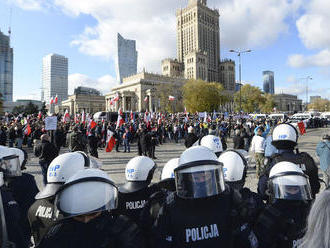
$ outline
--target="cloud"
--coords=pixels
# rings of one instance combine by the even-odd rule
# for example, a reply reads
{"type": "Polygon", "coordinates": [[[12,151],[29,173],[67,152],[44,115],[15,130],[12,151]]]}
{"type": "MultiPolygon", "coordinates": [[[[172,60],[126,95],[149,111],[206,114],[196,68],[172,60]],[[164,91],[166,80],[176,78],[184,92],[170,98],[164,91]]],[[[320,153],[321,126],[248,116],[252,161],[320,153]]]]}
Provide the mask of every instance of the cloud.
{"type": "MultiPolygon", "coordinates": [[[[138,68],[146,67],[150,71],[160,71],[160,61],[167,57],[176,57],[176,10],[187,5],[187,0],[180,1],[174,0],[161,1],[147,0],[100,0],[96,1],[84,0],[69,1],[65,0],[55,0],[55,4],[65,13],[72,16],[78,16],[83,13],[94,17],[97,21],[96,26],[87,26],[83,33],[77,35],[71,44],[78,47],[80,52],[93,56],[99,56],[109,60],[116,58],[117,32],[121,33],[126,38],[136,40],[139,57],[138,68]]],[[[226,0],[220,1],[212,0],[208,2],[208,6],[218,8],[220,13],[221,47],[242,48],[246,47],[253,48],[257,46],[266,46],[276,40],[280,34],[288,30],[286,19],[295,13],[302,0],[226,0]]]]}
{"type": "Polygon", "coordinates": [[[313,55],[306,56],[301,54],[297,54],[291,55],[288,58],[288,63],[291,67],[298,68],[307,67],[311,67],[315,66],[318,67],[323,67],[330,66],[330,50],[328,49],[324,49],[318,53],[313,55]]]}
{"type": "Polygon", "coordinates": [[[25,10],[41,10],[43,9],[44,3],[42,3],[46,1],[38,0],[8,0],[9,3],[16,5],[16,6],[25,10]]]}
{"type": "Polygon", "coordinates": [[[320,51],[312,55],[295,54],[288,57],[288,64],[292,67],[298,68],[309,67],[323,67],[330,66],[330,31],[329,33],[328,28],[330,21],[330,1],[322,0],[310,0],[305,7],[305,13],[296,21],[296,25],[300,38],[304,45],[308,49],[317,49],[320,51]]]}
{"type": "Polygon", "coordinates": [[[74,93],[74,89],[78,87],[78,86],[82,86],[94,88],[98,90],[102,93],[104,94],[109,92],[111,88],[112,88],[117,85],[117,82],[115,78],[114,78],[110,75],[106,75],[101,77],[97,79],[92,79],[88,77],[89,76],[82,74],[77,73],[73,74],[70,74],[68,78],[69,84],[68,94],[71,95],[74,93]]]}

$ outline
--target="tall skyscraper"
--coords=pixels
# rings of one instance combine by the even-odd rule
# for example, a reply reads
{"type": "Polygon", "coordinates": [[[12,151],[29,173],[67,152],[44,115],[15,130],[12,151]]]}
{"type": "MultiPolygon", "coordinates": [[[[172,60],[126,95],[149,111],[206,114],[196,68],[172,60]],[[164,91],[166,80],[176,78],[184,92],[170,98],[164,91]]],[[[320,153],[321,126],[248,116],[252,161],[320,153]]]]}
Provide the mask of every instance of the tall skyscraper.
{"type": "Polygon", "coordinates": [[[12,102],[13,98],[13,48],[10,47],[10,37],[6,35],[4,35],[0,30],[0,93],[2,94],[2,98],[4,102],[12,102]]]}
{"type": "Polygon", "coordinates": [[[270,71],[263,71],[263,89],[265,93],[275,94],[274,93],[274,72],[270,71]]]}
{"type": "Polygon", "coordinates": [[[54,54],[50,54],[44,57],[43,56],[42,77],[42,95],[41,99],[47,103],[49,103],[50,98],[53,97],[58,96],[58,102],[60,103],[68,98],[68,58],[61,55],[54,54]]]}
{"type": "Polygon", "coordinates": [[[125,39],[118,33],[117,43],[118,51],[116,65],[117,75],[117,79],[121,85],[123,81],[123,78],[133,75],[137,73],[137,60],[138,54],[136,50],[136,42],[135,40],[131,40],[125,39]]]}
{"type": "Polygon", "coordinates": [[[189,0],[187,8],[177,10],[176,14],[177,20],[177,53],[178,61],[185,64],[185,77],[187,78],[202,79],[208,81],[212,81],[219,82],[220,80],[219,72],[220,56],[220,43],[219,20],[219,12],[215,9],[213,10],[207,7],[207,0],[189,0]]]}

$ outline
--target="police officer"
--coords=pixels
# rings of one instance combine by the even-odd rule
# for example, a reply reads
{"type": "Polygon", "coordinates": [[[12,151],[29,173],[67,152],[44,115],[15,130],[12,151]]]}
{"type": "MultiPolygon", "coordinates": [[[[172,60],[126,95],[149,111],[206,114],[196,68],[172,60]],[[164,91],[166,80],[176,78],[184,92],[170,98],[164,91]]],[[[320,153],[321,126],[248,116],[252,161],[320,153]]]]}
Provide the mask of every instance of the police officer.
{"type": "Polygon", "coordinates": [[[30,246],[20,222],[21,221],[20,217],[21,213],[17,202],[14,198],[10,189],[5,183],[4,174],[10,175],[19,174],[20,172],[19,161],[18,156],[8,155],[10,156],[2,156],[0,159],[0,223],[0,247],[9,247],[26,248],[30,246]]]}
{"type": "Polygon", "coordinates": [[[25,159],[23,150],[20,153],[20,150],[1,146],[0,149],[0,157],[6,157],[11,158],[9,165],[11,165],[10,170],[4,170],[4,178],[6,186],[15,200],[17,202],[20,214],[19,223],[23,232],[26,244],[30,242],[31,233],[31,229],[28,220],[28,211],[29,207],[33,204],[35,195],[39,192],[37,185],[33,176],[27,173],[22,173],[22,166],[24,169],[24,161],[25,159]]]}
{"type": "MultiPolygon", "coordinates": [[[[179,166],[173,171],[175,172],[176,192],[169,195],[161,208],[153,229],[152,240],[154,247],[197,247],[201,248],[206,247],[246,247],[239,243],[239,239],[236,230],[240,228],[241,222],[238,215],[237,207],[240,202],[240,200],[230,188],[225,186],[222,165],[218,160],[214,152],[207,148],[202,146],[188,148],[180,157],[179,166]]],[[[255,240],[251,235],[251,242],[255,240]]]]}
{"type": "Polygon", "coordinates": [[[224,178],[227,185],[234,189],[239,191],[241,195],[244,207],[242,210],[244,210],[244,219],[248,221],[251,224],[260,213],[264,209],[265,205],[260,195],[252,191],[248,188],[244,187],[247,173],[248,164],[244,156],[239,152],[235,150],[228,150],[223,152],[218,159],[223,165],[224,178]]]}
{"type": "Polygon", "coordinates": [[[306,221],[310,207],[312,198],[311,189],[309,183],[308,178],[300,168],[294,163],[283,161],[274,165],[270,172],[268,188],[270,193],[269,203],[264,210],[259,216],[254,226],[254,232],[257,237],[260,247],[285,248],[298,248],[305,231],[306,221]]]}
{"type": "MultiPolygon", "coordinates": [[[[139,222],[141,227],[145,234],[150,234],[152,227],[158,215],[160,208],[166,199],[168,195],[176,190],[175,185],[174,173],[174,169],[178,167],[179,163],[179,158],[173,158],[168,161],[165,165],[162,171],[161,176],[161,180],[157,183],[158,187],[158,191],[157,191],[150,196],[143,209],[141,213],[139,222]]],[[[149,242],[148,244],[150,247],[151,245],[149,242]]]]}
{"type": "Polygon", "coordinates": [[[88,157],[85,153],[81,152],[70,152],[60,155],[53,160],[50,165],[47,172],[47,180],[48,182],[44,189],[39,193],[35,197],[36,200],[30,208],[28,214],[29,221],[31,226],[33,239],[36,247],[38,247],[44,236],[48,231],[51,226],[55,224],[53,216],[55,216],[59,219],[63,218],[61,215],[57,216],[58,214],[53,212],[54,204],[55,194],[62,185],[73,175],[78,171],[90,166],[90,161],[88,157]]]}
{"type": "Polygon", "coordinates": [[[126,180],[127,182],[119,188],[119,199],[118,210],[120,214],[127,216],[138,224],[140,218],[141,212],[147,201],[152,194],[158,190],[156,186],[150,186],[156,166],[155,162],[151,159],[147,157],[143,156],[136,156],[129,161],[126,166],[125,172],[126,180]]]}
{"type": "Polygon", "coordinates": [[[58,211],[64,216],[64,220],[52,227],[39,246],[42,248],[101,248],[106,248],[110,247],[117,248],[130,248],[135,247],[137,248],[144,247],[144,242],[143,237],[137,226],[126,217],[114,214],[113,211],[117,206],[117,188],[105,172],[97,169],[86,169],[79,171],[71,177],[67,181],[56,194],[55,205],[58,211]]]}
{"type": "Polygon", "coordinates": [[[304,152],[294,152],[295,145],[297,147],[298,137],[298,133],[297,129],[290,124],[286,123],[278,125],[274,128],[272,138],[273,138],[272,145],[278,149],[278,153],[272,156],[265,172],[260,178],[258,184],[258,193],[263,196],[264,199],[268,199],[266,190],[267,186],[268,176],[271,169],[275,164],[284,161],[288,161],[293,163],[299,166],[306,175],[308,175],[313,199],[314,199],[320,188],[320,184],[318,176],[318,168],[315,163],[312,157],[308,153],[304,152]]]}
{"type": "Polygon", "coordinates": [[[207,135],[203,137],[199,140],[199,145],[206,147],[213,151],[216,155],[218,158],[223,151],[222,143],[219,137],[214,135],[207,135]]]}

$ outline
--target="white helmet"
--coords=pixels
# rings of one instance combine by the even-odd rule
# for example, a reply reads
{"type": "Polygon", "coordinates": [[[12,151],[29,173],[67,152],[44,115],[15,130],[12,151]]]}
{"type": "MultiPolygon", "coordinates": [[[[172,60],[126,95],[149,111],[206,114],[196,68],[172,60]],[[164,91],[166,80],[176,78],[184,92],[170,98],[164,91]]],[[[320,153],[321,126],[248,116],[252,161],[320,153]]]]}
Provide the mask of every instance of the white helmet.
{"type": "Polygon", "coordinates": [[[284,161],[276,164],[273,167],[270,171],[269,178],[269,183],[268,187],[270,194],[272,200],[276,199],[293,200],[311,200],[312,198],[311,193],[311,189],[309,183],[308,176],[304,174],[304,172],[295,164],[291,162],[284,161]]]}
{"type": "Polygon", "coordinates": [[[110,179],[106,172],[96,169],[85,169],[77,172],[67,180],[67,181],[56,194],[54,205],[63,215],[66,218],[80,215],[89,214],[101,211],[109,211],[117,208],[118,191],[114,183],[110,179]]]}
{"type": "Polygon", "coordinates": [[[2,171],[5,177],[15,177],[20,176],[22,175],[21,168],[20,164],[19,157],[14,150],[4,146],[1,146],[0,149],[0,171],[2,171]]]}
{"type": "Polygon", "coordinates": [[[48,168],[47,175],[47,184],[42,191],[38,193],[35,197],[35,199],[41,199],[49,197],[55,195],[55,194],[62,184],[63,184],[73,175],[78,171],[83,170],[86,166],[86,162],[89,166],[89,160],[90,159],[86,160],[83,154],[79,152],[68,152],[70,153],[65,153],[58,156],[52,161],[48,168]]]}
{"type": "Polygon", "coordinates": [[[174,173],[174,169],[178,167],[179,165],[179,158],[173,158],[167,162],[163,168],[161,176],[161,180],[170,179],[170,178],[173,179],[175,178],[174,173]]]}
{"type": "Polygon", "coordinates": [[[272,136],[272,145],[273,145],[278,149],[285,149],[292,148],[296,146],[298,141],[298,131],[293,125],[286,123],[278,125],[274,128],[272,136]]]}
{"type": "Polygon", "coordinates": [[[181,155],[179,161],[179,166],[174,170],[175,174],[175,178],[177,195],[182,198],[187,199],[191,199],[208,197],[213,196],[219,194],[225,190],[224,178],[223,175],[222,164],[217,159],[217,157],[214,152],[207,148],[203,146],[197,146],[186,149],[181,155]]]}
{"type": "Polygon", "coordinates": [[[223,163],[223,169],[225,182],[229,184],[230,186],[239,187],[240,190],[244,185],[247,171],[247,162],[243,156],[243,155],[238,152],[234,150],[229,150],[223,153],[222,153],[218,159],[219,161],[223,163]]]}
{"type": "Polygon", "coordinates": [[[200,145],[209,148],[211,150],[218,156],[223,152],[222,142],[221,142],[220,138],[214,135],[207,135],[203,137],[200,142],[200,145]]]}
{"type": "Polygon", "coordinates": [[[134,192],[146,187],[150,184],[155,170],[156,169],[156,165],[154,161],[148,157],[142,156],[136,156],[129,161],[126,166],[125,173],[126,178],[127,182],[121,188],[120,186],[120,191],[128,193],[129,192],[134,192]]]}

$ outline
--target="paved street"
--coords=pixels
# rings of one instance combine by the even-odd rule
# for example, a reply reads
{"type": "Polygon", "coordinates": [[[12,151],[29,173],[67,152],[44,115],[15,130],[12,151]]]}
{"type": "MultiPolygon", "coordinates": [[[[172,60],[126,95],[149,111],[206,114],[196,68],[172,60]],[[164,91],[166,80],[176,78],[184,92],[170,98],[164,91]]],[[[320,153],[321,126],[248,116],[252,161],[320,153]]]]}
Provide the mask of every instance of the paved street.
{"type": "MultiPolygon", "coordinates": [[[[99,150],[99,157],[103,163],[103,168],[110,176],[114,182],[120,184],[125,181],[124,169],[127,162],[133,157],[137,155],[137,148],[134,143],[131,148],[131,153],[115,152],[107,153],[103,150],[99,150]]],[[[169,159],[179,157],[181,153],[185,150],[183,143],[176,144],[174,143],[166,143],[156,148],[156,153],[158,169],[155,173],[154,178],[155,182],[159,180],[161,170],[165,164],[169,159]]],[[[319,165],[319,161],[316,155],[315,150],[317,144],[324,133],[330,133],[330,128],[322,128],[318,129],[308,129],[306,134],[299,138],[299,150],[307,152],[312,156],[319,165]]],[[[39,189],[42,189],[42,182],[41,171],[38,162],[38,158],[35,158],[29,149],[29,159],[26,172],[30,173],[35,176],[39,189]]],[[[250,168],[248,172],[248,177],[245,185],[255,192],[257,184],[257,179],[255,175],[255,169],[250,168]]],[[[228,148],[232,147],[232,142],[230,138],[228,141],[228,148]]],[[[62,149],[61,152],[67,151],[66,149],[62,149]]],[[[322,173],[320,173],[320,177],[322,177],[322,173]]],[[[122,147],[120,151],[123,151],[122,147]]]]}

